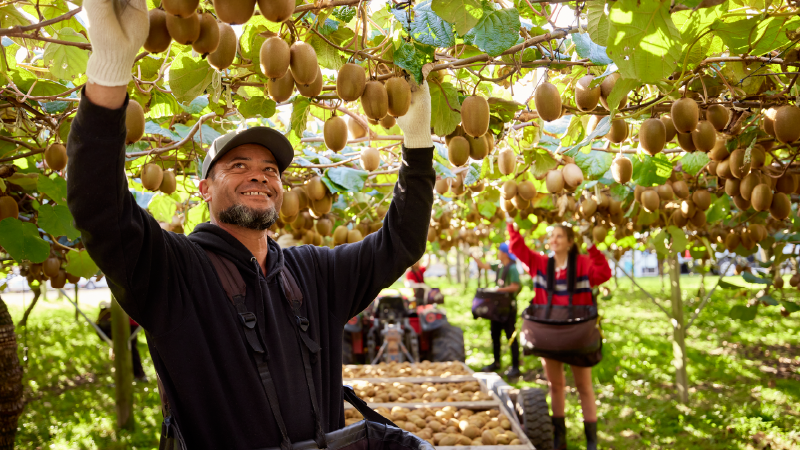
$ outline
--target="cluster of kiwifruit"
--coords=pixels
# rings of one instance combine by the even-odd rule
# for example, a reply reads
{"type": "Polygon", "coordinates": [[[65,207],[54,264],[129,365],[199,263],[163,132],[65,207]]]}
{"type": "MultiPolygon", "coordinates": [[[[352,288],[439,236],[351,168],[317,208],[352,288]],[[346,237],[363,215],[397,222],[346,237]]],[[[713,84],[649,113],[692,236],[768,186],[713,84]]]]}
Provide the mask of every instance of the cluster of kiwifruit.
{"type": "Polygon", "coordinates": [[[668,213],[671,224],[680,227],[691,225],[699,230],[706,225],[706,212],[710,207],[713,199],[709,190],[698,190],[690,192],[688,184],[682,178],[674,180],[668,180],[665,184],[653,187],[636,186],[634,191],[635,201],[640,204],[643,210],[649,213],[653,213],[662,210],[668,213]]]}
{"type": "Polygon", "coordinates": [[[717,244],[718,248],[723,247],[733,253],[740,245],[748,250],[754,249],[756,245],[768,236],[769,231],[766,225],[762,224],[753,223],[749,225],[743,224],[735,227],[727,229],[720,225],[713,226],[709,231],[709,236],[710,242],[717,244]]]}
{"type": "Polygon", "coordinates": [[[450,383],[436,383],[430,382],[422,383],[400,382],[387,382],[375,383],[361,380],[351,383],[356,393],[361,399],[373,403],[417,403],[471,401],[479,401],[492,400],[492,395],[482,391],[478,381],[450,383]]]}
{"type": "Polygon", "coordinates": [[[347,365],[343,366],[343,378],[386,378],[409,377],[448,377],[456,375],[471,375],[462,363],[458,362],[437,362],[423,361],[419,363],[402,362],[404,363],[391,362],[389,363],[380,363],[376,365],[347,365]]]}
{"type": "MultiPolygon", "coordinates": [[[[497,409],[493,409],[478,411],[450,406],[435,408],[420,408],[410,409],[398,405],[390,409],[385,407],[379,407],[374,410],[394,422],[398,427],[413,433],[417,436],[438,447],[461,446],[523,445],[520,437],[513,431],[510,420],[497,409]]],[[[345,413],[345,424],[350,425],[364,419],[359,412],[353,409],[347,409],[345,413]]]]}
{"type": "Polygon", "coordinates": [[[56,289],[63,288],[67,282],[74,284],[80,280],[80,277],[70,274],[62,267],[64,260],[55,255],[51,255],[42,263],[32,264],[26,264],[21,267],[21,275],[25,276],[29,284],[35,281],[43,282],[49,279],[51,287],[56,289]]]}
{"type": "Polygon", "coordinates": [[[438,178],[435,182],[434,189],[438,194],[443,195],[450,192],[456,196],[460,196],[466,192],[472,192],[476,193],[484,191],[485,185],[484,180],[479,180],[471,185],[467,186],[464,183],[466,171],[461,171],[456,173],[454,177],[438,178]]]}
{"type": "Polygon", "coordinates": [[[295,86],[302,96],[315,97],[321,93],[323,85],[323,76],[317,60],[316,52],[312,46],[302,41],[296,41],[290,46],[285,40],[278,36],[272,36],[265,40],[260,49],[260,66],[263,73],[269,80],[267,86],[269,95],[278,103],[286,101],[292,96],[295,86]]]}
{"type": "MultiPolygon", "coordinates": [[[[591,75],[585,75],[576,81],[574,94],[576,105],[579,110],[587,112],[595,110],[598,104],[602,105],[606,110],[610,110],[607,99],[617,81],[621,77],[620,73],[614,73],[605,77],[601,83],[592,86],[595,77],[591,75]]],[[[538,86],[534,93],[534,104],[539,117],[546,121],[553,121],[562,117],[564,110],[561,97],[557,87],[552,83],[545,81],[538,86]]],[[[627,127],[621,119],[615,126],[616,119],[612,124],[611,136],[615,138],[612,142],[621,143],[627,136],[627,127]],[[619,139],[624,130],[625,137],[619,139]]],[[[618,107],[621,108],[627,105],[627,95],[620,100],[618,107]]],[[[596,115],[595,120],[600,121],[596,115]]]]}
{"type": "Polygon", "coordinates": [[[151,191],[160,191],[166,194],[170,194],[175,192],[177,186],[176,181],[175,172],[171,170],[164,170],[156,164],[152,163],[143,165],[140,174],[141,182],[144,188],[151,191]]]}
{"type": "Polygon", "coordinates": [[[800,107],[789,105],[785,105],[780,107],[773,107],[764,112],[762,123],[762,129],[768,134],[772,136],[780,142],[786,144],[790,144],[800,139],[800,107]]]}
{"type": "MultiPolygon", "coordinates": [[[[447,135],[445,139],[448,147],[448,159],[454,166],[459,167],[465,165],[470,160],[481,160],[493,151],[495,144],[494,135],[489,131],[490,111],[489,103],[484,97],[477,95],[466,97],[461,106],[461,115],[462,121],[451,134],[447,135]]],[[[498,166],[501,172],[505,175],[513,173],[516,162],[516,156],[513,151],[507,150],[498,154],[498,166]]]]}

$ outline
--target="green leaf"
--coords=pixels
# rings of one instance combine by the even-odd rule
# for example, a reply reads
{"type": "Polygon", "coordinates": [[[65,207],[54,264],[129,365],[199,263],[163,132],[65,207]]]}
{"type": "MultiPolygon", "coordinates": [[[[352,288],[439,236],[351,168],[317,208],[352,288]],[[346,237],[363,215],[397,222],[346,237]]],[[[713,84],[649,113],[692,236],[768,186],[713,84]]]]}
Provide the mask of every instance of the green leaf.
{"type": "Polygon", "coordinates": [[[787,312],[791,313],[795,312],[800,311],[800,305],[787,301],[783,300],[785,301],[781,301],[782,306],[787,310],[787,312]]]}
{"type": "MultiPolygon", "coordinates": [[[[48,43],[45,47],[43,57],[43,62],[49,66],[50,73],[60,79],[69,80],[81,74],[85,73],[89,56],[89,51],[73,46],[54,43],[48,43]]],[[[54,37],[55,39],[64,41],[80,43],[88,43],[88,41],[83,35],[68,27],[58,31],[54,37]]]]}
{"type": "Polygon", "coordinates": [[[68,252],[66,256],[67,260],[67,264],[65,269],[67,273],[84,278],[89,278],[95,275],[99,270],[98,266],[95,263],[86,250],[82,250],[75,252],[68,252]]]}
{"type": "Polygon", "coordinates": [[[194,230],[197,225],[210,221],[210,216],[207,204],[202,201],[188,210],[185,215],[184,227],[184,233],[188,235],[194,230]]]}
{"type": "Polygon", "coordinates": [[[491,56],[496,57],[517,43],[519,36],[520,23],[519,14],[516,8],[505,9],[486,12],[485,14],[474,28],[464,35],[464,40],[466,44],[474,45],[491,56]]]}
{"type": "Polygon", "coordinates": [[[0,245],[13,259],[19,263],[26,260],[36,263],[41,263],[50,255],[50,245],[39,236],[39,232],[36,226],[32,223],[24,223],[17,219],[10,217],[0,221],[0,245]]]}
{"type": "Polygon", "coordinates": [[[715,223],[725,218],[730,212],[730,197],[726,194],[722,193],[718,199],[714,202],[706,213],[706,217],[707,223],[715,223]]]}
{"type": "Polygon", "coordinates": [[[396,65],[404,69],[410,74],[414,76],[417,83],[422,83],[423,79],[421,70],[426,60],[426,55],[418,51],[414,43],[402,41],[400,46],[394,50],[393,58],[396,65]]]}
{"type": "Polygon", "coordinates": [[[754,319],[757,315],[758,303],[750,307],[742,305],[736,305],[732,307],[728,314],[730,318],[737,320],[746,321],[750,321],[754,319]]]}
{"type": "Polygon", "coordinates": [[[616,112],[622,99],[632,90],[640,86],[641,82],[634,79],[624,78],[620,78],[614,85],[608,97],[607,102],[612,109],[610,113],[612,115],[616,112]]]}
{"type": "Polygon", "coordinates": [[[531,174],[537,179],[558,166],[558,162],[550,153],[543,149],[536,149],[533,153],[531,170],[531,174]]]}
{"type": "Polygon", "coordinates": [[[67,189],[66,180],[58,175],[54,175],[54,178],[50,178],[40,173],[38,176],[38,190],[49,197],[49,198],[58,203],[65,203],[67,199],[67,189]]]}
{"type": "Polygon", "coordinates": [[[345,167],[333,167],[326,170],[323,177],[328,179],[340,187],[346,192],[358,192],[362,190],[365,182],[369,174],[369,172],[362,170],[353,169],[345,167]]]}
{"type": "Polygon", "coordinates": [[[307,39],[306,42],[313,47],[316,52],[318,61],[321,67],[332,70],[339,70],[345,63],[345,58],[340,54],[339,50],[333,47],[320,37],[315,34],[310,34],[307,39]]]}
{"type": "Polygon", "coordinates": [[[497,208],[495,204],[491,202],[486,201],[479,203],[478,209],[479,213],[484,217],[489,218],[493,217],[496,212],[497,208]]]}
{"type": "Polygon", "coordinates": [[[254,64],[251,70],[263,76],[260,66],[260,47],[267,38],[261,34],[266,31],[270,31],[276,33],[280,30],[281,24],[269,22],[262,15],[257,15],[248,20],[246,24],[242,26],[242,34],[239,40],[241,54],[243,58],[248,59],[254,64]]]}
{"type": "Polygon", "coordinates": [[[256,96],[249,99],[241,101],[237,107],[240,113],[246,118],[252,118],[258,116],[265,118],[272,117],[276,111],[276,103],[271,99],[261,96],[256,96]]]}
{"type": "Polygon", "coordinates": [[[525,105],[522,104],[513,100],[508,100],[497,97],[489,97],[487,101],[490,107],[490,112],[500,117],[503,122],[508,122],[512,121],[517,112],[525,108],[525,105]]]}
{"type": "Polygon", "coordinates": [[[470,186],[476,183],[481,179],[480,175],[481,169],[479,163],[472,162],[469,166],[465,177],[463,182],[465,186],[470,186]]]}
{"type": "Polygon", "coordinates": [[[717,35],[721,38],[732,54],[741,54],[747,52],[749,48],[751,40],[751,33],[757,26],[760,20],[757,16],[749,19],[739,16],[721,18],[713,23],[712,27],[717,35]]]}
{"type": "Polygon", "coordinates": [[[451,25],[433,11],[431,5],[431,0],[424,0],[414,6],[414,20],[411,26],[410,33],[413,39],[423,44],[430,45],[434,47],[450,47],[454,45],[455,41],[451,25]]]}
{"type": "Polygon", "coordinates": [[[6,182],[12,183],[18,186],[27,191],[31,191],[37,188],[38,181],[41,174],[31,173],[27,174],[21,173],[15,173],[15,174],[5,179],[6,182]]]}
{"type": "Polygon", "coordinates": [[[572,35],[573,42],[576,46],[576,51],[581,58],[587,58],[595,64],[602,65],[607,65],[613,63],[606,53],[606,48],[593,42],[589,34],[580,33],[576,33],[572,35]]]}
{"type": "Polygon", "coordinates": [[[681,253],[685,251],[689,243],[685,231],[675,226],[669,226],[667,229],[672,238],[672,244],[670,250],[671,254],[681,253]]]}
{"type": "Polygon", "coordinates": [[[723,280],[720,280],[718,286],[722,289],[730,290],[734,290],[745,289],[741,286],[740,286],[727,282],[723,280]]]}
{"type": "Polygon", "coordinates": [[[759,22],[755,30],[753,30],[753,37],[751,45],[751,49],[748,53],[754,56],[759,56],[777,49],[787,44],[785,36],[782,31],[788,28],[785,25],[786,17],[771,17],[759,22]]]}
{"type": "Polygon", "coordinates": [[[695,152],[693,153],[688,153],[679,160],[682,166],[682,169],[690,175],[694,176],[708,164],[709,160],[708,155],[702,152],[695,152]]]}
{"type": "Polygon", "coordinates": [[[153,197],[148,205],[148,209],[156,220],[160,222],[171,223],[174,215],[177,210],[177,203],[174,199],[167,195],[157,195],[153,197]]]}
{"type": "Polygon", "coordinates": [[[586,11],[588,19],[588,32],[593,42],[594,42],[601,46],[605,46],[607,45],[609,25],[608,17],[605,12],[606,0],[586,2],[586,11]]]}
{"type": "Polygon", "coordinates": [[[429,88],[431,96],[431,124],[436,135],[445,136],[453,132],[458,124],[462,121],[460,113],[451,110],[448,104],[455,109],[460,109],[460,104],[458,100],[458,94],[455,88],[448,82],[440,84],[433,83],[429,88]]]}
{"type": "Polygon", "coordinates": [[[779,302],[771,296],[767,294],[762,296],[758,298],[758,300],[766,304],[771,306],[775,306],[779,304],[779,302]]]}
{"type": "Polygon", "coordinates": [[[749,272],[743,272],[742,277],[745,281],[749,283],[758,284],[771,285],[771,281],[757,276],[749,272]]]}
{"type": "Polygon", "coordinates": [[[0,7],[0,21],[3,25],[3,27],[26,26],[31,24],[30,20],[12,4],[6,6],[0,7]]]}
{"type": "Polygon", "coordinates": [[[623,78],[636,79],[645,83],[655,83],[667,77],[675,70],[681,50],[681,37],[669,14],[670,0],[651,0],[647,1],[631,0],[619,0],[610,8],[607,52],[617,65],[623,78]]]}
{"type": "Polygon", "coordinates": [[[63,205],[56,205],[48,204],[40,206],[38,213],[38,218],[37,222],[40,228],[55,237],[65,236],[72,241],[80,237],[80,233],[73,225],[74,218],[67,207],[63,205]]]}
{"type": "Polygon", "coordinates": [[[656,235],[651,237],[651,243],[654,247],[659,256],[663,257],[668,255],[668,250],[666,245],[666,241],[669,235],[663,230],[656,235]]]}
{"type": "Polygon", "coordinates": [[[594,130],[582,140],[564,152],[565,155],[573,157],[578,153],[581,148],[590,144],[595,138],[607,135],[611,128],[609,116],[604,116],[598,123],[594,130]]]}
{"type": "Polygon", "coordinates": [[[663,185],[672,173],[672,164],[663,153],[659,153],[654,158],[647,155],[640,155],[641,159],[637,158],[632,158],[633,168],[632,178],[635,183],[644,187],[650,187],[654,185],[663,185]]]}
{"type": "Polygon", "coordinates": [[[146,115],[151,118],[171,117],[180,113],[181,111],[180,106],[172,95],[153,90],[150,105],[150,109],[146,115]]]}
{"type": "Polygon", "coordinates": [[[176,57],[169,69],[169,84],[172,92],[176,100],[180,102],[187,102],[192,100],[196,97],[202,95],[206,88],[211,83],[214,71],[205,59],[196,59],[192,58],[191,54],[183,53],[176,57]]]}
{"type": "Polygon", "coordinates": [[[578,152],[573,156],[575,163],[582,171],[586,180],[595,180],[601,178],[611,167],[613,161],[614,155],[610,153],[606,152],[592,150],[588,153],[578,152]]]}
{"type": "Polygon", "coordinates": [[[291,131],[298,139],[301,138],[307,126],[308,115],[311,103],[310,99],[298,95],[293,102],[293,107],[290,120],[291,127],[291,131]]]}
{"type": "Polygon", "coordinates": [[[484,13],[483,9],[479,1],[475,0],[432,0],[431,4],[431,8],[439,17],[443,18],[453,25],[457,33],[462,36],[477,25],[484,13]]]}

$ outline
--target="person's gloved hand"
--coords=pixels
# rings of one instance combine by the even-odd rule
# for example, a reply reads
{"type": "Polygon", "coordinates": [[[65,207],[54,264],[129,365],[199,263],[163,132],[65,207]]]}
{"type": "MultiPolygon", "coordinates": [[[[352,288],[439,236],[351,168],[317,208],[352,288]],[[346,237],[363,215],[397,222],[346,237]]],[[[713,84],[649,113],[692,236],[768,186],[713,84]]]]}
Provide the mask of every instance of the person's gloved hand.
{"type": "Polygon", "coordinates": [[[402,130],[404,137],[404,146],[408,149],[433,147],[431,135],[431,100],[428,83],[424,80],[422,85],[418,85],[411,79],[411,103],[408,111],[404,116],[397,118],[397,124],[402,130]]]}
{"type": "Polygon", "coordinates": [[[85,0],[82,4],[88,19],[88,32],[92,50],[87,67],[87,76],[90,82],[104,86],[124,86],[130,82],[133,64],[138,52],[144,43],[149,33],[149,18],[146,0],[85,0]]]}

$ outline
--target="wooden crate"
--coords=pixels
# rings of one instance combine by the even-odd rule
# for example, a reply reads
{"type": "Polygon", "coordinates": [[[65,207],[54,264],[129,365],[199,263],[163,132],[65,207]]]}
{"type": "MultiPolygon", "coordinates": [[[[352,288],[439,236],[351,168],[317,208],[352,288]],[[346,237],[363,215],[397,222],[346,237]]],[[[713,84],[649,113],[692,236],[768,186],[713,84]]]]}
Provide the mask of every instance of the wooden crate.
{"type": "MultiPolygon", "coordinates": [[[[468,367],[465,363],[458,361],[457,363],[463,367],[468,374],[469,375],[455,375],[447,377],[392,377],[388,378],[378,377],[367,377],[343,378],[344,384],[350,384],[347,382],[360,381],[367,381],[375,383],[386,382],[409,382],[414,383],[437,382],[444,380],[448,380],[447,382],[473,381],[477,378],[474,377],[474,371],[468,367]]],[[[358,367],[362,365],[346,365],[343,367],[354,368],[358,367]]]]}

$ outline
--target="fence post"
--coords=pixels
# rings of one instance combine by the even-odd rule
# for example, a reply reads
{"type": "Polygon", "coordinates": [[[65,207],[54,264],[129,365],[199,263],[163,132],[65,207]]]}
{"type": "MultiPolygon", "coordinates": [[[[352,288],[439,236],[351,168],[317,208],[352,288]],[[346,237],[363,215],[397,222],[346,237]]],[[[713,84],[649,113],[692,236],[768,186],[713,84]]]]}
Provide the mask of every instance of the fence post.
{"type": "Polygon", "coordinates": [[[131,351],[129,347],[128,338],[130,334],[130,325],[128,316],[112,295],[111,309],[112,315],[112,338],[115,358],[114,362],[115,396],[117,419],[117,425],[119,429],[133,430],[135,424],[133,414],[133,392],[132,383],[133,379],[132,358],[131,351]]]}
{"type": "Polygon", "coordinates": [[[683,403],[688,403],[688,377],[686,367],[687,361],[685,339],[685,331],[682,294],[680,286],[680,267],[676,254],[672,254],[668,258],[671,293],[673,337],[673,364],[676,370],[676,387],[679,401],[683,403]]]}

